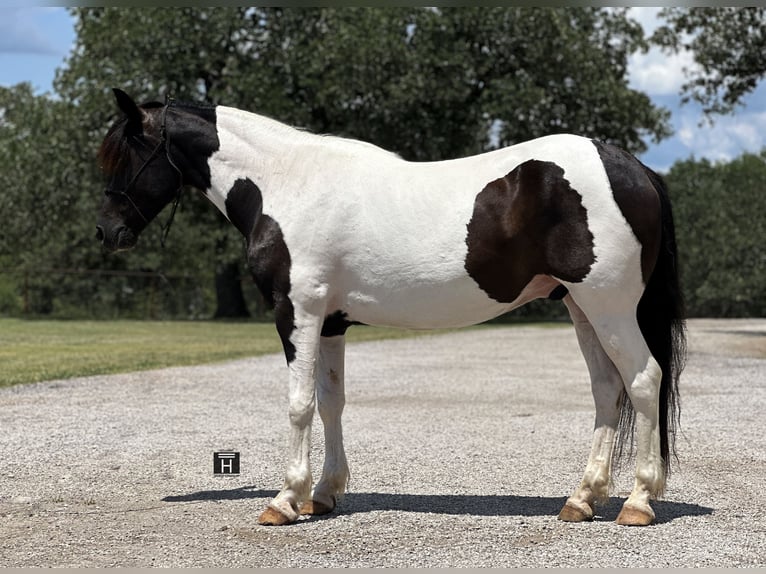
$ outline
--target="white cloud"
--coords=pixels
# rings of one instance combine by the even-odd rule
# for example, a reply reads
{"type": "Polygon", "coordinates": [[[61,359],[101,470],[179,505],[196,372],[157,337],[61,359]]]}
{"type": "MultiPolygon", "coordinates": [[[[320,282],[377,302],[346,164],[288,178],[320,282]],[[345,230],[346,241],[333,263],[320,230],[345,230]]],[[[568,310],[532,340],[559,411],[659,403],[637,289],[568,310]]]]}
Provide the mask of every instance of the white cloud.
{"type": "Polygon", "coordinates": [[[731,131],[734,136],[746,150],[751,151],[761,147],[763,143],[762,135],[766,126],[766,114],[748,114],[749,118],[748,121],[735,124],[731,127],[731,131]]]}
{"type": "Polygon", "coordinates": [[[695,114],[685,114],[682,110],[677,135],[679,140],[686,150],[688,155],[693,155],[697,158],[706,158],[712,161],[729,161],[745,153],[759,153],[764,147],[764,139],[763,135],[766,131],[766,112],[749,113],[745,112],[732,116],[725,116],[717,117],[713,126],[707,124],[699,125],[699,116],[695,114]]]}
{"type": "MultiPolygon", "coordinates": [[[[628,66],[629,84],[631,88],[642,91],[650,95],[665,95],[678,94],[685,79],[685,70],[694,71],[698,69],[691,53],[669,54],[654,46],[646,53],[635,53],[629,57],[628,66]]],[[[658,17],[660,8],[632,8],[628,10],[629,17],[637,20],[644,30],[645,35],[649,36],[662,22],[658,17]]]]}
{"type": "Polygon", "coordinates": [[[695,131],[688,126],[681,127],[677,132],[677,136],[683,145],[689,148],[693,147],[694,143],[695,131]]]}
{"type": "Polygon", "coordinates": [[[660,22],[658,18],[658,14],[661,8],[655,7],[633,7],[628,9],[627,13],[629,17],[635,20],[643,27],[645,35],[649,35],[653,33],[655,29],[659,26],[660,22]]]}
{"type": "Polygon", "coordinates": [[[628,64],[629,84],[631,88],[642,91],[650,95],[665,95],[678,94],[685,79],[684,69],[694,70],[696,66],[691,55],[687,53],[669,55],[664,53],[655,47],[650,49],[646,54],[634,54],[630,56],[628,64]]]}

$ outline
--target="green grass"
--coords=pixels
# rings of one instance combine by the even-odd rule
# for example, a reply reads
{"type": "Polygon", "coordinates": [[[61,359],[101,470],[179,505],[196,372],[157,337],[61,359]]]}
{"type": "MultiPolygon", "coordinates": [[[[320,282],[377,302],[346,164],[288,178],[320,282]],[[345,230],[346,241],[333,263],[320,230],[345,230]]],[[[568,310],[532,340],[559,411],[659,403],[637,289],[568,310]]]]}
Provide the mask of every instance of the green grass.
{"type": "MultiPolygon", "coordinates": [[[[210,322],[82,321],[63,321],[0,319],[0,387],[70,377],[135,371],[172,366],[195,365],[281,352],[281,344],[273,324],[210,322]]],[[[360,327],[350,329],[347,338],[349,342],[390,338],[411,337],[423,332],[395,329],[360,327]]]]}

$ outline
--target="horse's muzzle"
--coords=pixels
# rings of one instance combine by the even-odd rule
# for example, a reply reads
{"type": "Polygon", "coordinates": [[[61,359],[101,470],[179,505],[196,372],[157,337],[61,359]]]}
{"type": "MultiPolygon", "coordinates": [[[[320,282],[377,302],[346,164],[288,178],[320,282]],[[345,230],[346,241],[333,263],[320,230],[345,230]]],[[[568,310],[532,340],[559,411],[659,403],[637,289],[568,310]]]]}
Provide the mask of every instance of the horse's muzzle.
{"type": "Polygon", "coordinates": [[[119,225],[110,230],[101,225],[96,225],[96,239],[101,242],[105,250],[109,252],[113,252],[131,249],[137,244],[137,237],[126,225],[119,225]]]}

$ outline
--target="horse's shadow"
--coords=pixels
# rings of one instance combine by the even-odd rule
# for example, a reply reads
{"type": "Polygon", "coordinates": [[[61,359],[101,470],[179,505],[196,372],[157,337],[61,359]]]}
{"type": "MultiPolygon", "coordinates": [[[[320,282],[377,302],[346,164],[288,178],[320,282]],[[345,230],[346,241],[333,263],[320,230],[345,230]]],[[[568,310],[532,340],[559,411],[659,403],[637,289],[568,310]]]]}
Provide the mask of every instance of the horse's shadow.
{"type": "MultiPolygon", "coordinates": [[[[350,492],[345,495],[336,512],[321,517],[309,517],[311,521],[333,516],[337,512],[347,515],[377,511],[398,511],[443,514],[448,515],[501,516],[557,516],[567,497],[550,497],[507,495],[461,495],[399,494],[368,492],[350,492]]],[[[233,489],[201,491],[182,495],[173,495],[162,498],[164,502],[176,503],[183,502],[238,500],[249,499],[269,499],[275,497],[279,491],[256,489],[253,485],[233,489]]],[[[710,515],[715,509],[695,504],[662,500],[653,502],[658,524],[666,523],[681,517],[710,515]]],[[[603,521],[615,520],[626,498],[611,497],[607,504],[598,508],[596,520],[603,521]]]]}

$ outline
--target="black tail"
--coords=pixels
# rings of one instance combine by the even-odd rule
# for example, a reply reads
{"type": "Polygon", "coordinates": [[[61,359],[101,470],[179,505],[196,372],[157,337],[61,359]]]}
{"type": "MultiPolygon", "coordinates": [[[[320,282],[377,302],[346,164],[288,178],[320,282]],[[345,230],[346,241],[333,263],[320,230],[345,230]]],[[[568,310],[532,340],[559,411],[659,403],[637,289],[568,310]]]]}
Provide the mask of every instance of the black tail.
{"type": "MultiPolygon", "coordinates": [[[[666,476],[670,474],[670,458],[671,454],[677,459],[675,448],[675,438],[680,416],[680,399],[678,387],[678,379],[685,365],[686,344],[685,310],[679,279],[674,223],[670,201],[665,183],[659,175],[645,166],[645,170],[660,197],[662,224],[662,237],[658,258],[637,309],[637,318],[639,326],[652,354],[662,370],[659,403],[659,421],[661,440],[661,450],[666,476]]],[[[627,394],[623,392],[623,398],[618,432],[617,457],[621,455],[626,442],[632,449],[635,414],[627,394]]]]}

